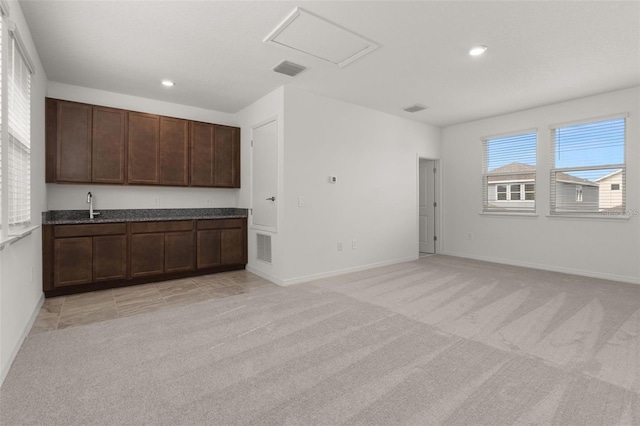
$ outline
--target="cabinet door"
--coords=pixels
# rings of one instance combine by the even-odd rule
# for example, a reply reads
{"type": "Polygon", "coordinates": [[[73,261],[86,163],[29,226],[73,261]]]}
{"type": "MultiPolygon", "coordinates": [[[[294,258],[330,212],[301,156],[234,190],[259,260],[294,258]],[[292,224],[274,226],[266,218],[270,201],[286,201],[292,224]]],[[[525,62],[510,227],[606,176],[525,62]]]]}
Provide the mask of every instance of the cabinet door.
{"type": "Polygon", "coordinates": [[[60,182],[82,182],[87,183],[91,182],[91,157],[92,153],[91,144],[92,107],[88,105],[70,102],[58,101],[57,116],[56,159],[56,180],[60,182]]]}
{"type": "Polygon", "coordinates": [[[202,269],[221,265],[221,254],[220,250],[221,238],[221,233],[220,229],[211,229],[207,230],[199,230],[197,234],[197,268],[202,269]]]}
{"type": "Polygon", "coordinates": [[[159,116],[148,114],[128,112],[128,174],[127,179],[128,183],[147,184],[157,184],[159,180],[159,116]]]}
{"type": "Polygon", "coordinates": [[[242,264],[246,263],[246,234],[243,228],[230,228],[221,230],[221,242],[220,246],[221,256],[221,264],[225,265],[242,264]]]}
{"type": "Polygon", "coordinates": [[[166,117],[160,117],[160,174],[159,183],[165,185],[171,185],[184,186],[188,185],[188,174],[189,170],[188,163],[188,121],[166,117]]]}
{"type": "Polygon", "coordinates": [[[93,107],[92,143],[92,181],[99,183],[124,183],[125,157],[125,111],[115,109],[99,107],[93,107]]]}
{"type": "Polygon", "coordinates": [[[126,279],[127,252],[126,235],[116,235],[114,236],[105,236],[93,237],[93,281],[95,282],[119,279],[126,279]]]}
{"type": "Polygon", "coordinates": [[[215,126],[210,124],[195,122],[191,122],[190,143],[190,184],[193,186],[214,186],[214,173],[215,126]]]}
{"type": "Polygon", "coordinates": [[[214,178],[214,186],[221,187],[240,187],[240,150],[239,129],[225,126],[216,126],[215,131],[214,178]]]}
{"type": "Polygon", "coordinates": [[[195,249],[193,231],[188,231],[186,232],[169,232],[164,234],[165,236],[165,273],[184,271],[190,271],[194,269],[194,255],[195,249]]]}
{"type": "Polygon", "coordinates": [[[60,287],[74,285],[91,283],[93,278],[92,273],[92,237],[77,237],[75,238],[69,238],[55,239],[53,252],[54,260],[54,287],[60,287]]]}
{"type": "Polygon", "coordinates": [[[134,234],[130,236],[130,263],[131,261],[130,271],[131,277],[136,277],[160,274],[164,273],[164,233],[150,233],[148,234],[134,234]]]}

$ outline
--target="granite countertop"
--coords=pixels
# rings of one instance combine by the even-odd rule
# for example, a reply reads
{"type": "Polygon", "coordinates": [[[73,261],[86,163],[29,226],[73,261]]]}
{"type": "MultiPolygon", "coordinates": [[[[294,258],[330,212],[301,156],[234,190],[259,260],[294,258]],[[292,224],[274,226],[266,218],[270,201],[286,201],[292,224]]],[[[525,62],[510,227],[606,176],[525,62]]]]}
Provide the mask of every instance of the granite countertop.
{"type": "Polygon", "coordinates": [[[140,209],[118,210],[99,209],[95,211],[101,214],[93,219],[89,219],[89,210],[55,210],[42,213],[42,225],[81,224],[107,223],[124,222],[165,221],[182,220],[205,219],[244,218],[248,217],[248,210],[240,208],[195,208],[191,209],[140,209]]]}

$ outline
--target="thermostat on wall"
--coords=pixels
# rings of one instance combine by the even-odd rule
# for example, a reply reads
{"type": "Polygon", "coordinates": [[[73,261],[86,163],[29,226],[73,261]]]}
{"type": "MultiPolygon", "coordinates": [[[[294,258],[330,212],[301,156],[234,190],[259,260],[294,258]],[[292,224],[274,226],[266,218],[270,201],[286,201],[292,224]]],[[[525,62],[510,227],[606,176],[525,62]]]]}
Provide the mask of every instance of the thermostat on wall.
{"type": "Polygon", "coordinates": [[[329,176],[329,182],[334,184],[337,183],[337,176],[329,176]]]}

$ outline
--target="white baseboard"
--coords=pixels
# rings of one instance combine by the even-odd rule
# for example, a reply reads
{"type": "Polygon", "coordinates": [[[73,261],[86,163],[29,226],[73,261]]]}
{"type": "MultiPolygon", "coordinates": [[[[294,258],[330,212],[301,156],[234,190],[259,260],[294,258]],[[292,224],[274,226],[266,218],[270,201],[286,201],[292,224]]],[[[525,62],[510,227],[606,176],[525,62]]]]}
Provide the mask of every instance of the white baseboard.
{"type": "Polygon", "coordinates": [[[418,255],[409,257],[380,262],[365,265],[337,270],[321,273],[298,277],[283,280],[282,286],[286,286],[293,285],[316,280],[345,274],[380,267],[414,260],[418,259],[418,255]]]}
{"type": "Polygon", "coordinates": [[[442,254],[456,257],[465,258],[496,263],[542,270],[569,274],[601,279],[630,283],[635,284],[640,284],[640,278],[628,276],[603,273],[578,269],[560,267],[549,265],[518,261],[489,257],[472,255],[467,253],[463,253],[452,251],[448,251],[440,253],[442,254]]]}
{"type": "Polygon", "coordinates": [[[0,387],[3,384],[5,379],[9,372],[13,362],[15,359],[24,341],[28,335],[33,325],[44,302],[44,292],[40,298],[35,308],[32,313],[19,338],[11,352],[9,359],[10,360],[2,370],[0,374],[0,387]]]}
{"type": "Polygon", "coordinates": [[[278,285],[282,286],[284,285],[283,281],[276,277],[270,274],[255,268],[249,265],[246,265],[245,269],[250,272],[278,285]]]}
{"type": "Polygon", "coordinates": [[[283,280],[265,272],[254,268],[248,265],[246,266],[246,270],[281,286],[288,286],[316,280],[345,274],[380,267],[414,260],[418,259],[418,255],[409,257],[380,262],[354,267],[298,277],[283,280]]]}

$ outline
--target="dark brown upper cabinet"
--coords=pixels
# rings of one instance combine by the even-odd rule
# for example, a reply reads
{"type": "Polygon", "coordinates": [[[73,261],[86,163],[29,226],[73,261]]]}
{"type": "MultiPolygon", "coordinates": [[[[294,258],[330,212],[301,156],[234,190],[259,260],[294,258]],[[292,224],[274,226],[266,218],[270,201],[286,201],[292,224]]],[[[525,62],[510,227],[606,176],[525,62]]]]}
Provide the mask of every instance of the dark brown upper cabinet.
{"type": "Polygon", "coordinates": [[[214,185],[215,126],[211,124],[196,122],[190,122],[190,184],[193,186],[202,186],[209,187],[214,185]]]}
{"type": "Polygon", "coordinates": [[[46,182],[77,183],[106,183],[123,184],[125,180],[125,111],[121,110],[65,101],[46,99],[46,182]]]}
{"type": "Polygon", "coordinates": [[[128,112],[128,183],[137,184],[159,184],[159,156],[160,136],[159,132],[160,117],[156,115],[133,112],[128,112]]]}
{"type": "Polygon", "coordinates": [[[57,148],[57,170],[56,177],[57,181],[74,182],[86,182],[91,180],[91,134],[92,106],[64,102],[60,102],[57,111],[57,137],[58,141],[57,148]]]}
{"type": "Polygon", "coordinates": [[[46,98],[46,183],[89,183],[240,188],[240,128],[218,125],[156,115],[46,98]]]}
{"type": "Polygon", "coordinates": [[[159,182],[161,185],[184,186],[188,186],[189,158],[188,154],[189,150],[189,122],[185,120],[167,117],[160,117],[160,173],[159,182]]]}
{"type": "Polygon", "coordinates": [[[93,107],[92,144],[92,182],[97,183],[125,183],[125,111],[101,107],[93,107]]]}
{"type": "Polygon", "coordinates": [[[129,112],[128,131],[129,160],[128,183],[133,184],[154,184],[172,186],[188,186],[188,141],[189,121],[143,113],[129,112]]]}
{"type": "Polygon", "coordinates": [[[239,129],[226,126],[216,126],[215,132],[214,175],[214,186],[219,187],[240,187],[240,137],[239,129]]]}
{"type": "Polygon", "coordinates": [[[190,172],[191,178],[190,185],[196,186],[240,188],[240,136],[239,129],[226,126],[213,125],[205,123],[191,122],[190,140],[191,154],[191,168],[190,172]]]}

